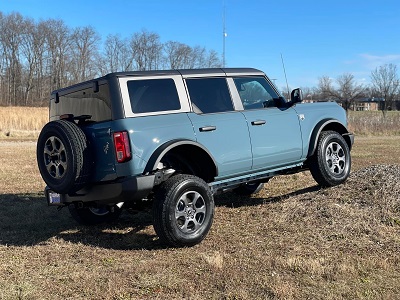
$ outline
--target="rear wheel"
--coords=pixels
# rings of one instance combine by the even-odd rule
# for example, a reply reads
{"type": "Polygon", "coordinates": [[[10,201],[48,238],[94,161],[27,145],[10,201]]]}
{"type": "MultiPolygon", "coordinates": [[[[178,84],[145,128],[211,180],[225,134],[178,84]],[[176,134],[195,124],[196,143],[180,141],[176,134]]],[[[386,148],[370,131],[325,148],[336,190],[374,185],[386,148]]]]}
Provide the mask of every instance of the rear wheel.
{"type": "Polygon", "coordinates": [[[263,188],[264,184],[264,183],[255,182],[253,183],[246,183],[241,185],[233,190],[236,194],[241,195],[250,195],[254,194],[258,192],[263,188]]]}
{"type": "Polygon", "coordinates": [[[310,170],[312,175],[316,182],[325,187],[337,185],[342,183],[349,177],[351,166],[351,159],[349,147],[343,137],[338,133],[334,131],[327,131],[320,134],[315,152],[310,159],[310,170]]]}
{"type": "Polygon", "coordinates": [[[201,179],[195,176],[179,174],[170,178],[159,186],[156,191],[153,206],[153,225],[156,232],[162,242],[175,247],[192,246],[199,243],[204,239],[212,225],[214,210],[214,200],[210,189],[207,184],[201,179]]]}
{"type": "Polygon", "coordinates": [[[94,225],[104,223],[109,223],[117,220],[122,212],[122,206],[118,205],[108,206],[92,206],[84,207],[80,208],[74,204],[70,204],[68,207],[70,212],[72,216],[79,224],[84,225],[94,225]]]}

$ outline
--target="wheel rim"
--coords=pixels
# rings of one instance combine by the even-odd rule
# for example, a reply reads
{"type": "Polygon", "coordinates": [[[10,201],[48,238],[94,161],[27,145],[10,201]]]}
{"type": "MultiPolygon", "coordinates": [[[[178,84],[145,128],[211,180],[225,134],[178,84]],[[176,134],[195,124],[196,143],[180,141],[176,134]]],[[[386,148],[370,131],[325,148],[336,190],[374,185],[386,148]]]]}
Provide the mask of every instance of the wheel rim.
{"type": "Polygon", "coordinates": [[[60,139],[54,136],[47,138],[44,147],[44,162],[49,175],[55,179],[60,179],[64,177],[67,171],[67,157],[66,150],[64,145],[60,139]]]}
{"type": "Polygon", "coordinates": [[[331,173],[335,175],[339,175],[343,173],[345,171],[346,165],[346,157],[345,152],[339,143],[335,142],[333,142],[327,145],[325,157],[327,165],[331,173]]]}
{"type": "Polygon", "coordinates": [[[175,217],[176,223],[178,227],[182,232],[187,233],[191,233],[197,231],[204,223],[207,211],[205,201],[201,194],[195,191],[190,191],[183,194],[179,199],[176,206],[175,213],[175,217]]]}
{"type": "Polygon", "coordinates": [[[99,216],[103,216],[109,214],[109,209],[106,207],[89,207],[89,211],[93,214],[99,216]]]}

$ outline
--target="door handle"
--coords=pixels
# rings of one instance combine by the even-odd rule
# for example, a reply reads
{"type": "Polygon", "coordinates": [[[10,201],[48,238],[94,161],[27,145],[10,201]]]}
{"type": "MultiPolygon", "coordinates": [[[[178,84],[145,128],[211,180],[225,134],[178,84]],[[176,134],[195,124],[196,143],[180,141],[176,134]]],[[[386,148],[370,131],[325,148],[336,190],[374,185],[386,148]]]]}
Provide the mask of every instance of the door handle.
{"type": "Polygon", "coordinates": [[[201,132],[213,131],[216,130],[216,126],[206,126],[204,127],[200,127],[199,130],[201,132]]]}
{"type": "Polygon", "coordinates": [[[267,124],[266,123],[266,121],[264,120],[255,120],[257,121],[253,121],[250,123],[254,126],[267,124]]]}

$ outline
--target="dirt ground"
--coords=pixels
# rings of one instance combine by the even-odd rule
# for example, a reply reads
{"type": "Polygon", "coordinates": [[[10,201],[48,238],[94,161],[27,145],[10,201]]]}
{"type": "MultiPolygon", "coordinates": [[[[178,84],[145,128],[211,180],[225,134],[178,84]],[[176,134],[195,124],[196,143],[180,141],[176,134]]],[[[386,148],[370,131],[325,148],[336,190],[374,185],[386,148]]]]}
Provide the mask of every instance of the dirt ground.
{"type": "Polygon", "coordinates": [[[34,141],[0,140],[0,299],[400,299],[400,153],[400,136],[357,137],[352,153],[352,175],[344,185],[327,189],[319,189],[308,172],[273,178],[261,192],[251,197],[239,197],[230,193],[217,197],[214,223],[208,236],[201,244],[190,248],[175,249],[163,247],[158,241],[151,224],[151,212],[148,208],[141,212],[125,211],[117,223],[92,227],[78,226],[71,217],[67,209],[58,210],[47,205],[43,196],[44,184],[37,170],[34,141]]]}

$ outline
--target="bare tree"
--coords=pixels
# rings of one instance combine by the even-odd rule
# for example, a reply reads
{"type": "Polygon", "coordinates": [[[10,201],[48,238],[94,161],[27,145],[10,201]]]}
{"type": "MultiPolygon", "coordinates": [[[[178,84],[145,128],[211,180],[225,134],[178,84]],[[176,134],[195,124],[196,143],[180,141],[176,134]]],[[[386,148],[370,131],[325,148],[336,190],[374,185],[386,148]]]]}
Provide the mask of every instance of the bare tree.
{"type": "Polygon", "coordinates": [[[100,38],[96,31],[92,27],[88,26],[89,27],[79,27],[74,30],[71,37],[72,47],[72,62],[71,67],[72,80],[74,83],[93,78],[96,74],[95,63],[98,56],[98,46],[100,38]]]}
{"type": "Polygon", "coordinates": [[[122,38],[118,35],[108,35],[105,41],[102,63],[102,66],[100,66],[101,73],[107,73],[121,71],[126,71],[131,70],[133,60],[131,52],[129,50],[129,44],[127,40],[122,38]]]}
{"type": "Polygon", "coordinates": [[[22,96],[19,92],[21,83],[21,64],[20,55],[21,31],[24,25],[24,21],[22,15],[18,13],[13,13],[2,18],[0,26],[0,42],[2,47],[3,57],[5,65],[4,68],[7,88],[6,93],[6,101],[8,105],[14,105],[19,104],[18,99],[22,96]]]}
{"type": "Polygon", "coordinates": [[[306,86],[307,87],[301,87],[301,89],[303,93],[304,100],[313,101],[317,100],[316,94],[315,92],[315,88],[311,88],[306,86]]]}
{"type": "Polygon", "coordinates": [[[364,93],[364,88],[362,84],[358,84],[355,80],[353,75],[349,73],[345,73],[345,74],[338,76],[335,82],[336,86],[334,84],[334,80],[326,76],[319,78],[319,82],[318,89],[320,94],[322,98],[330,100],[335,100],[342,104],[343,108],[347,111],[354,106],[355,99],[362,97],[364,93]]]}
{"type": "Polygon", "coordinates": [[[371,81],[373,92],[374,92],[384,99],[384,104],[383,109],[384,115],[387,110],[391,110],[393,107],[393,103],[397,94],[400,92],[400,82],[396,65],[392,64],[385,64],[385,65],[378,67],[373,71],[371,73],[371,81]]]}
{"type": "Polygon", "coordinates": [[[188,65],[189,58],[192,50],[188,45],[175,41],[168,41],[163,47],[165,55],[164,59],[165,63],[165,67],[168,69],[177,69],[190,68],[188,65]]]}
{"type": "Polygon", "coordinates": [[[45,36],[46,28],[46,21],[41,21],[34,27],[34,37],[33,52],[34,54],[36,67],[34,76],[34,80],[33,93],[30,94],[33,96],[33,101],[37,101],[37,105],[41,105],[47,102],[49,92],[48,91],[49,87],[46,86],[46,79],[49,75],[47,71],[49,67],[47,66],[48,58],[48,46],[46,43],[46,34],[45,36]]]}
{"type": "Polygon", "coordinates": [[[72,41],[70,29],[65,24],[63,20],[50,19],[44,22],[43,27],[44,33],[46,37],[46,42],[48,49],[48,60],[47,64],[50,81],[49,89],[54,90],[67,85],[70,81],[69,73],[67,71],[72,57],[71,49],[72,41]]]}
{"type": "Polygon", "coordinates": [[[134,34],[131,39],[130,43],[132,54],[133,59],[136,65],[134,69],[141,71],[158,69],[160,66],[162,54],[162,46],[159,35],[153,32],[149,32],[143,29],[142,31],[134,34]]]}
{"type": "Polygon", "coordinates": [[[205,47],[202,47],[197,45],[193,47],[191,52],[188,58],[187,64],[190,69],[197,68],[202,68],[206,67],[206,51],[205,47]]]}
{"type": "Polygon", "coordinates": [[[185,44],[174,41],[170,41],[164,44],[165,62],[165,67],[172,69],[185,69],[202,68],[221,67],[221,62],[218,54],[216,51],[212,50],[208,52],[204,47],[199,46],[191,47],[185,44]]]}
{"type": "Polygon", "coordinates": [[[338,92],[339,90],[339,95],[343,96],[342,97],[342,102],[346,111],[354,105],[354,101],[358,98],[362,97],[364,94],[364,87],[362,84],[358,84],[355,82],[354,75],[347,73],[342,75],[337,78],[337,83],[339,87],[338,92]]]}
{"type": "MultiPolygon", "coordinates": [[[[41,72],[40,68],[42,67],[43,60],[44,46],[45,42],[43,34],[40,32],[39,28],[32,19],[25,19],[23,28],[22,29],[21,42],[20,44],[21,48],[21,52],[23,60],[23,81],[22,79],[23,95],[24,105],[28,105],[28,102],[31,91],[34,89],[34,85],[35,77],[38,77],[41,72]]],[[[33,104],[33,99],[31,99],[31,104],[33,104]]]]}
{"type": "Polygon", "coordinates": [[[219,56],[221,56],[214,50],[209,50],[205,58],[204,67],[211,68],[222,67],[222,63],[219,56]]]}

